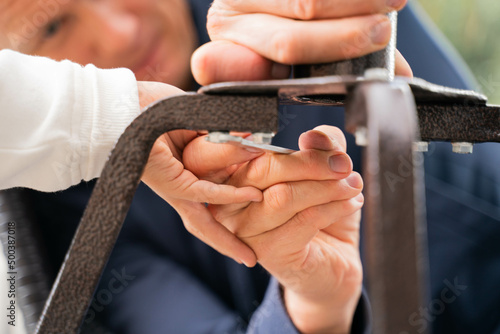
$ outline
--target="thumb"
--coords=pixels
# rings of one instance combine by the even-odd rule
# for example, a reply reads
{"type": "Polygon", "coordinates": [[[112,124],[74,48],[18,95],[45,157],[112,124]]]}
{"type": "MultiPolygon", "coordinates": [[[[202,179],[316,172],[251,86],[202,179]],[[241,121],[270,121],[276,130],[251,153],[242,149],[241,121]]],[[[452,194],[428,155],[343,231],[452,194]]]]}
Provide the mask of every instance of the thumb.
{"type": "Polygon", "coordinates": [[[257,261],[255,254],[252,249],[238,238],[221,224],[217,222],[208,210],[203,204],[180,200],[176,200],[171,203],[178,212],[182,219],[184,225],[189,233],[193,235],[222,254],[232,258],[239,263],[243,263],[248,267],[253,267],[257,261]]]}
{"type": "Polygon", "coordinates": [[[169,96],[182,94],[185,92],[180,89],[176,87],[163,83],[158,82],[142,81],[137,82],[139,97],[139,101],[141,110],[147,106],[155,101],[169,96]]]}
{"type": "MultiPolygon", "coordinates": [[[[192,56],[191,61],[191,66],[194,78],[200,85],[207,85],[213,83],[229,81],[250,81],[261,80],[284,79],[289,78],[290,72],[290,66],[279,64],[265,58],[246,47],[229,41],[213,41],[203,45],[196,50],[192,56]]],[[[413,76],[412,69],[398,50],[396,53],[396,75],[411,77],[413,76]]]]}
{"type": "Polygon", "coordinates": [[[248,81],[278,79],[287,79],[290,74],[290,66],[275,63],[261,56],[248,48],[244,46],[227,41],[213,41],[203,45],[195,51],[191,59],[191,66],[194,78],[199,84],[204,85],[218,82],[229,81],[248,81]]]}

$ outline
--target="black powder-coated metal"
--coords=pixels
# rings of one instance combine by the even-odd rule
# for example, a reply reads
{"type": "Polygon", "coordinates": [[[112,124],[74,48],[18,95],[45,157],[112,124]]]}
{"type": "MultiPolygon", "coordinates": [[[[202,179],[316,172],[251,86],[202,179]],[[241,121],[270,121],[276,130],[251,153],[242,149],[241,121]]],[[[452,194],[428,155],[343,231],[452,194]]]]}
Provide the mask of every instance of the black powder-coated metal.
{"type": "Polygon", "coordinates": [[[463,142],[479,143],[484,142],[500,142],[500,107],[483,105],[445,104],[420,104],[418,107],[418,113],[421,136],[422,141],[440,141],[463,142]]]}
{"type": "Polygon", "coordinates": [[[71,245],[48,299],[39,322],[36,333],[52,334],[77,333],[81,325],[102,272],[121,228],[155,140],[165,132],[177,129],[231,130],[253,132],[263,131],[276,132],[278,127],[277,98],[265,96],[248,96],[244,97],[228,96],[213,96],[194,94],[189,94],[168,98],[156,103],[143,113],[128,127],[120,138],[103,170],[102,174],[95,187],[71,245]]]}
{"type": "MultiPolygon", "coordinates": [[[[374,82],[359,84],[349,97],[346,109],[346,126],[353,133],[358,126],[366,127],[367,146],[364,151],[363,175],[365,182],[365,191],[364,246],[365,260],[364,264],[373,314],[373,333],[413,333],[415,330],[409,317],[423,305],[427,305],[426,290],[428,260],[426,248],[426,227],[424,213],[424,189],[422,164],[414,163],[415,158],[422,162],[421,153],[411,151],[413,142],[418,139],[418,124],[414,100],[408,85],[401,83],[391,83],[374,82]]],[[[425,334],[427,330],[419,332],[425,334]]]]}

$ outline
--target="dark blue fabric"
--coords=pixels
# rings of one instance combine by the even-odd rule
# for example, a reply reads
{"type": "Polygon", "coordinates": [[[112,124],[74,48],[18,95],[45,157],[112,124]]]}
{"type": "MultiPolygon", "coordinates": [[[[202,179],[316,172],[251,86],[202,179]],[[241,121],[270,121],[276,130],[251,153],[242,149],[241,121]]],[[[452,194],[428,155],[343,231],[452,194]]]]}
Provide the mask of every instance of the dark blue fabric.
{"type": "MultiPolygon", "coordinates": [[[[500,145],[487,143],[474,145],[474,155],[458,155],[451,152],[451,145],[447,143],[433,143],[425,157],[426,193],[430,266],[431,300],[419,310],[415,310],[418,315],[412,320],[416,330],[429,326],[437,333],[500,333],[500,292],[498,286],[500,276],[500,145]]],[[[470,81],[466,70],[459,67],[460,62],[441,40],[428,39],[425,32],[432,31],[427,28],[418,34],[417,24],[412,23],[405,29],[399,29],[398,45],[412,67],[415,76],[444,85],[459,88],[472,88],[475,83],[470,81]]],[[[401,15],[401,23],[416,21],[415,12],[405,10],[401,15]]]]}
{"type": "MultiPolygon", "coordinates": [[[[145,186],[140,185],[118,242],[103,276],[88,318],[104,315],[106,323],[117,333],[232,333],[245,332],[266,333],[295,332],[282,306],[277,287],[261,267],[248,269],[220,255],[187,233],[176,213],[145,186]],[[110,288],[118,272],[128,278],[122,281],[123,289],[110,288]]],[[[425,159],[431,290],[431,304],[420,307],[409,321],[417,331],[427,326],[433,327],[436,333],[500,333],[500,293],[496,285],[500,280],[500,215],[499,210],[500,186],[498,168],[500,164],[500,146],[484,144],[477,145],[473,156],[453,155],[449,144],[433,144],[425,159]]],[[[457,87],[469,87],[467,76],[455,60],[451,61],[448,52],[422,26],[412,10],[406,9],[400,14],[398,37],[399,48],[412,65],[415,75],[436,83],[457,87]]],[[[60,263],[73,231],[81,216],[92,187],[90,182],[56,194],[33,193],[37,214],[44,229],[50,253],[56,264],[60,263]]],[[[280,110],[280,132],[276,137],[275,144],[295,148],[299,134],[320,124],[343,126],[343,110],[339,108],[283,106],[280,110]]],[[[190,0],[198,28],[203,31],[200,40],[205,43],[204,22],[206,11],[211,1],[190,0]]],[[[367,324],[367,304],[363,302],[358,309],[355,326],[357,332],[362,332],[367,324]]],[[[354,161],[356,170],[360,170],[361,153],[348,134],[349,153],[354,161]]]]}

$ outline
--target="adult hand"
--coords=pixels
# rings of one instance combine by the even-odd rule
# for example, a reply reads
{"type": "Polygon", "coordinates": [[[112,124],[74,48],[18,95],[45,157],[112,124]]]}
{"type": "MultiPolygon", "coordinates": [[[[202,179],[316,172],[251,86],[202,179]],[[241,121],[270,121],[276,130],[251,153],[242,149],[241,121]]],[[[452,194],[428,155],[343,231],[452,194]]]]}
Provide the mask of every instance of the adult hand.
{"type": "MultiPolygon", "coordinates": [[[[306,333],[326,332],[339,333],[348,332],[361,291],[362,271],[358,248],[360,212],[363,201],[361,176],[352,171],[352,164],[345,152],[345,138],[339,129],[329,126],[321,126],[302,135],[299,140],[300,151],[290,155],[265,154],[249,162],[241,163],[241,156],[227,161],[226,168],[220,168],[217,173],[214,165],[221,162],[215,158],[212,166],[203,163],[205,154],[213,156],[217,152],[211,151],[209,143],[202,144],[200,138],[190,143],[184,153],[184,161],[187,167],[201,177],[236,186],[252,186],[263,190],[264,200],[260,202],[226,205],[210,205],[209,209],[217,220],[252,248],[262,266],[278,279],[283,288],[285,304],[292,320],[300,331],[306,333]]],[[[225,149],[237,152],[241,149],[229,147],[225,149]]]]}
{"type": "MultiPolygon", "coordinates": [[[[359,57],[383,49],[390,40],[391,24],[385,13],[403,8],[407,0],[335,0],[331,1],[317,0],[253,0],[245,1],[215,0],[209,10],[207,28],[212,42],[205,44],[193,54],[191,65],[194,77],[202,85],[222,81],[280,79],[288,78],[290,71],[287,65],[331,62],[359,57]]],[[[398,51],[396,59],[396,73],[399,75],[412,76],[411,69],[398,51]]]]}
{"type": "MultiPolygon", "coordinates": [[[[223,226],[216,222],[204,203],[227,204],[262,200],[262,192],[252,187],[238,187],[230,185],[221,185],[199,179],[189,171],[184,168],[181,159],[184,149],[189,142],[198,137],[198,133],[194,131],[178,130],[163,134],[155,143],[150,154],[142,179],[153,190],[176,209],[188,231],[223,254],[231,257],[241,263],[253,264],[257,261],[255,255],[251,249],[223,226]]],[[[155,82],[138,82],[140,104],[142,108],[159,99],[172,95],[184,94],[182,90],[172,86],[155,82]]],[[[255,154],[248,157],[250,159],[256,156],[255,154]]]]}

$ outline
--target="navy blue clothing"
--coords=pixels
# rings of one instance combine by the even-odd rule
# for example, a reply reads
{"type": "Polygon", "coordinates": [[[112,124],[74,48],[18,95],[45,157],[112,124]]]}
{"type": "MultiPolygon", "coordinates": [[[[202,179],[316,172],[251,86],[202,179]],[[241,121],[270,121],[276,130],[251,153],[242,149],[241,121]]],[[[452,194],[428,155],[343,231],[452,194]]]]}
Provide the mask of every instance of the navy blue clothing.
{"type": "MultiPolygon", "coordinates": [[[[102,279],[89,315],[97,314],[104,317],[106,324],[117,333],[292,333],[296,332],[283,307],[276,282],[259,266],[249,269],[219,254],[186,232],[176,212],[145,186],[140,185],[118,241],[102,279]],[[127,274],[126,287],[108,299],[98,293],[107,289],[108,284],[117,271],[127,274]]],[[[431,304],[422,306],[410,320],[416,331],[430,325],[436,333],[500,333],[500,292],[497,287],[500,277],[500,186],[498,168],[500,164],[500,145],[478,144],[472,156],[452,155],[450,143],[431,144],[431,151],[426,154],[425,162],[431,289],[431,304]]],[[[460,88],[470,87],[467,75],[460,66],[421,24],[412,9],[404,9],[400,15],[398,33],[398,47],[409,61],[416,76],[437,83],[460,88]]],[[[45,231],[51,256],[59,263],[68,245],[71,234],[79,220],[92,188],[92,183],[86,183],[57,194],[44,194],[33,192],[37,214],[45,231]]],[[[275,139],[275,144],[296,149],[299,134],[323,123],[343,127],[343,110],[339,108],[282,106],[280,110],[280,131],[275,139]]],[[[200,32],[200,44],[208,39],[204,28],[206,11],[211,1],[205,0],[191,0],[193,14],[200,32]]],[[[354,162],[356,170],[360,170],[361,151],[354,143],[352,136],[348,135],[348,151],[354,162]]],[[[362,332],[367,320],[362,303],[354,323],[357,332],[362,332]]]]}

